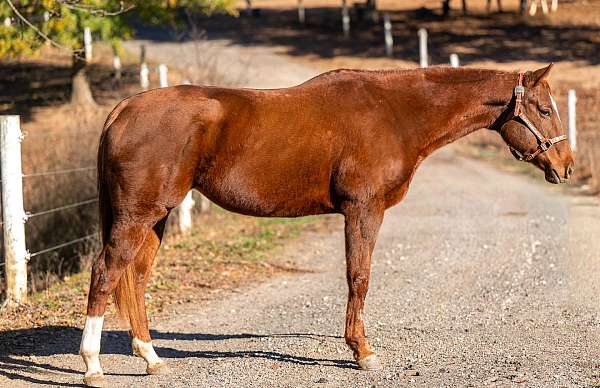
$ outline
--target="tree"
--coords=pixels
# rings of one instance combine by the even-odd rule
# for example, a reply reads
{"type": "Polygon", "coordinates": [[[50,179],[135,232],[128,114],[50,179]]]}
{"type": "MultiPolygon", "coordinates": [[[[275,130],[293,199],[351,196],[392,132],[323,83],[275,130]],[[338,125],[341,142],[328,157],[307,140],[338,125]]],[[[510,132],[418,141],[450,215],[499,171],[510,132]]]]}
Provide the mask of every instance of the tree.
{"type": "Polygon", "coordinates": [[[0,0],[0,58],[9,57],[19,57],[35,55],[43,45],[52,45],[72,53],[72,103],[88,103],[93,102],[85,74],[85,55],[83,49],[83,29],[88,26],[96,37],[117,46],[121,40],[131,37],[133,30],[127,22],[127,14],[133,10],[143,19],[151,23],[177,23],[177,9],[184,9],[196,12],[212,13],[219,11],[233,12],[235,0],[135,0],[129,1],[107,0],[0,0]]]}

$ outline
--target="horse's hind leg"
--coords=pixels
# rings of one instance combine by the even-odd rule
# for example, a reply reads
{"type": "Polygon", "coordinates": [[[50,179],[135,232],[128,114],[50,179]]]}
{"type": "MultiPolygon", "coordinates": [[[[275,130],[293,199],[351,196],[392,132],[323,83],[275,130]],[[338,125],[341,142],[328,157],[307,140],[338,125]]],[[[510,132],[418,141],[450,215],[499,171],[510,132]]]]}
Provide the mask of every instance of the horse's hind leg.
{"type": "Polygon", "coordinates": [[[346,342],[352,350],[356,361],[361,369],[381,369],[377,358],[371,349],[366,339],[363,319],[365,298],[368,290],[371,266],[371,256],[384,213],[384,206],[381,201],[373,200],[368,203],[350,203],[343,207],[345,219],[346,256],[347,266],[347,279],[349,290],[346,319],[345,338],[346,342]]]}
{"type": "Polygon", "coordinates": [[[122,275],[134,261],[147,236],[156,222],[166,216],[166,209],[155,209],[155,211],[149,210],[146,216],[138,220],[128,217],[123,220],[115,220],[112,224],[101,253],[93,264],[90,288],[88,297],[87,316],[81,343],[80,352],[86,365],[86,370],[84,381],[89,386],[99,386],[103,379],[103,374],[99,359],[101,333],[108,296],[128,278],[122,275]]]}
{"type": "Polygon", "coordinates": [[[139,355],[147,362],[147,374],[164,374],[168,372],[168,368],[164,362],[160,359],[154,350],[150,336],[145,304],[145,289],[149,279],[153,263],[155,257],[161,242],[167,218],[167,216],[154,226],[154,228],[147,235],[143,245],[140,249],[135,260],[134,266],[136,276],[135,281],[135,296],[137,300],[138,311],[130,311],[129,314],[137,314],[137,316],[130,316],[132,341],[132,347],[134,354],[139,355]]]}

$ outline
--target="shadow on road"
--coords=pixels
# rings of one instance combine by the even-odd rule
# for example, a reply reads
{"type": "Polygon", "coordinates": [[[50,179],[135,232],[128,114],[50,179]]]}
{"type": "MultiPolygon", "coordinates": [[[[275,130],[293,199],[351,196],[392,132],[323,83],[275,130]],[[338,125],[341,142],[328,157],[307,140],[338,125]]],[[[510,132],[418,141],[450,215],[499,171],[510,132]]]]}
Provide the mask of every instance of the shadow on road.
{"type": "MultiPolygon", "coordinates": [[[[78,387],[83,385],[50,381],[54,375],[80,375],[83,371],[83,362],[79,370],[62,367],[37,359],[37,357],[78,354],[82,331],[77,328],[62,326],[45,326],[43,327],[0,332],[0,376],[29,383],[78,387]]],[[[355,363],[349,361],[308,357],[271,351],[255,350],[224,351],[182,350],[164,346],[155,346],[158,354],[165,358],[259,358],[302,365],[317,365],[356,369],[355,363]]],[[[302,338],[320,340],[327,338],[338,339],[342,337],[308,333],[254,334],[250,333],[214,334],[192,333],[177,333],[152,331],[151,335],[155,340],[174,341],[217,341],[265,338],[302,338]]],[[[131,355],[130,336],[124,331],[105,330],[102,335],[102,347],[101,354],[131,355]]],[[[105,375],[136,376],[140,374],[128,374],[110,373],[109,369],[105,375]]]]}

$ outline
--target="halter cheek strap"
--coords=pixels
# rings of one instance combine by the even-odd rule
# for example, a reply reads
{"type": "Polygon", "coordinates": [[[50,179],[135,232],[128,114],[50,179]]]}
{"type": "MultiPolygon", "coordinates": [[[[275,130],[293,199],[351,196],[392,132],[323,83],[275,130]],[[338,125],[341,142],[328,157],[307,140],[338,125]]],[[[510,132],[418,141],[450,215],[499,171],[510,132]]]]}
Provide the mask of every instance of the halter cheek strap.
{"type": "Polygon", "coordinates": [[[518,158],[519,160],[528,162],[532,160],[540,154],[546,152],[555,144],[567,139],[567,135],[562,135],[552,138],[546,138],[525,115],[523,108],[523,99],[525,91],[525,87],[523,86],[524,72],[519,72],[518,83],[514,90],[515,98],[515,107],[513,115],[513,119],[518,119],[533,133],[537,140],[538,144],[537,148],[533,152],[527,153],[528,152],[523,153],[510,146],[509,147],[518,158]]]}

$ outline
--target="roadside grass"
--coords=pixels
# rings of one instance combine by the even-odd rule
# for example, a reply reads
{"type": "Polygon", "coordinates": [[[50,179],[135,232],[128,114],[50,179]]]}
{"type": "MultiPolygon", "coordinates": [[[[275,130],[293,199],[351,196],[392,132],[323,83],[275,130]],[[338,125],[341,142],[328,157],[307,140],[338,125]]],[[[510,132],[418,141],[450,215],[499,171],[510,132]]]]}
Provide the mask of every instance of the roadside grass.
{"type": "MultiPolygon", "coordinates": [[[[285,259],[281,249],[284,245],[301,236],[303,232],[322,232],[330,229],[330,217],[309,217],[293,219],[264,219],[241,216],[215,208],[211,213],[197,217],[196,225],[192,233],[186,236],[168,236],[156,258],[150,282],[146,290],[147,307],[150,318],[167,311],[169,306],[212,299],[224,291],[236,292],[241,287],[283,272],[298,272],[297,268],[285,259]]],[[[11,309],[4,309],[0,315],[0,331],[54,325],[81,326],[84,319],[90,273],[87,269],[79,273],[65,276],[61,282],[57,282],[44,290],[32,294],[27,305],[11,309]]],[[[117,317],[110,302],[107,314],[107,327],[123,328],[124,324],[117,317]]]]}

